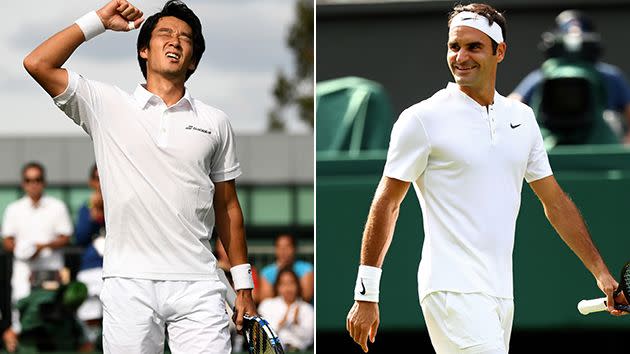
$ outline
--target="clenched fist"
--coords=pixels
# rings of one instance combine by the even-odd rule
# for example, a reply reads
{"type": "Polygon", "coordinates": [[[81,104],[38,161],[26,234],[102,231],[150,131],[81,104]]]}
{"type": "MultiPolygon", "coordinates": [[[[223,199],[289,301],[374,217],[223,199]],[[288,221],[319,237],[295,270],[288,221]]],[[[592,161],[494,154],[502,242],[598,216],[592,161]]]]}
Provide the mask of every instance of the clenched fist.
{"type": "Polygon", "coordinates": [[[102,8],[96,11],[106,29],[117,31],[129,31],[135,28],[139,28],[140,24],[144,21],[143,12],[125,0],[112,0],[102,8]],[[133,21],[133,27],[130,26],[132,21],[133,21]]]}

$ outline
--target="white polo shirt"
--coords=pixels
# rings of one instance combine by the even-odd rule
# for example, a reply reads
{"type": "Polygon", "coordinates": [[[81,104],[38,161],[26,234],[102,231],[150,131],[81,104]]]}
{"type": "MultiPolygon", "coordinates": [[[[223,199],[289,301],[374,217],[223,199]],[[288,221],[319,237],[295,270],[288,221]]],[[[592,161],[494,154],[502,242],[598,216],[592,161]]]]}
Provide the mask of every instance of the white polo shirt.
{"type": "Polygon", "coordinates": [[[216,260],[212,253],[209,242],[215,222],[213,207],[214,183],[236,179],[242,172],[236,157],[233,133],[227,117],[223,112],[191,97],[188,89],[177,103],[169,107],[157,96],[149,92],[140,84],[131,95],[114,86],[86,79],[68,70],[68,88],[53,100],[73,121],[82,127],[92,138],[103,191],[107,234],[103,270],[103,277],[122,277],[158,280],[197,280],[216,279],[216,260]]]}
{"type": "Polygon", "coordinates": [[[64,260],[62,250],[42,250],[34,259],[22,259],[18,256],[20,249],[29,248],[34,248],[36,244],[44,244],[53,241],[60,235],[71,236],[73,231],[72,222],[65,204],[58,199],[44,195],[35,207],[30,197],[26,196],[8,205],[3,216],[2,233],[3,237],[14,237],[16,246],[14,262],[14,271],[12,277],[13,299],[18,300],[28,295],[30,291],[30,284],[29,277],[31,271],[44,270],[61,270],[64,266],[64,260]]]}
{"type": "Polygon", "coordinates": [[[425,236],[418,276],[420,300],[433,291],[480,292],[503,298],[513,298],[512,275],[512,256],[516,221],[520,205],[523,179],[530,182],[552,175],[540,132],[532,110],[522,103],[504,97],[495,92],[493,104],[486,108],[459,90],[459,86],[450,82],[446,89],[441,90],[428,99],[410,107],[402,113],[393,128],[384,175],[404,181],[412,182],[422,209],[425,236]]]}

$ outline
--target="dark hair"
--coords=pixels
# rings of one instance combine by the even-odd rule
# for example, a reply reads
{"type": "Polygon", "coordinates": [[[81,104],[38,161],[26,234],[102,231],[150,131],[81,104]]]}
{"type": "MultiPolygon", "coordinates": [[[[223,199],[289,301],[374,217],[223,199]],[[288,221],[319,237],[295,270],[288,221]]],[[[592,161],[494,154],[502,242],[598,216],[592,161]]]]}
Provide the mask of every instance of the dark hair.
{"type": "Polygon", "coordinates": [[[43,165],[39,162],[35,161],[30,161],[23,165],[22,170],[21,168],[22,177],[24,177],[26,170],[30,169],[31,168],[35,168],[39,170],[40,171],[42,180],[44,181],[46,180],[45,175],[45,169],[43,165]]]}
{"type": "Polygon", "coordinates": [[[277,245],[277,242],[282,238],[288,238],[294,248],[297,248],[296,243],[295,237],[293,235],[286,233],[281,233],[276,236],[274,240],[274,245],[277,245]]]}
{"type": "MultiPolygon", "coordinates": [[[[205,43],[202,32],[202,26],[200,21],[193,11],[182,2],[178,0],[169,0],[164,6],[162,10],[146,19],[138,34],[137,47],[137,58],[143,75],[146,80],[147,76],[147,65],[146,60],[140,56],[140,51],[149,47],[152,32],[157,24],[160,18],[170,16],[177,18],[187,23],[191,28],[193,32],[193,62],[198,65],[205,50],[205,43]]],[[[187,80],[195,70],[190,68],[185,75],[187,80]]]]}
{"type": "Polygon", "coordinates": [[[281,276],[286,273],[290,274],[292,276],[296,283],[297,287],[297,297],[301,298],[302,294],[302,291],[300,282],[299,278],[295,272],[293,271],[291,267],[284,267],[279,270],[274,285],[274,293],[277,297],[278,293],[278,288],[280,281],[281,276]]]}
{"type": "MultiPolygon", "coordinates": [[[[487,18],[490,26],[495,22],[500,26],[504,40],[507,38],[506,35],[507,28],[506,20],[503,14],[499,12],[490,5],[477,3],[471,3],[473,4],[464,5],[460,4],[455,6],[452,12],[449,13],[448,24],[449,28],[453,18],[458,14],[465,11],[472,12],[476,13],[483,16],[487,18]]],[[[493,55],[495,55],[497,50],[498,43],[490,37],[492,45],[493,55]]]]}

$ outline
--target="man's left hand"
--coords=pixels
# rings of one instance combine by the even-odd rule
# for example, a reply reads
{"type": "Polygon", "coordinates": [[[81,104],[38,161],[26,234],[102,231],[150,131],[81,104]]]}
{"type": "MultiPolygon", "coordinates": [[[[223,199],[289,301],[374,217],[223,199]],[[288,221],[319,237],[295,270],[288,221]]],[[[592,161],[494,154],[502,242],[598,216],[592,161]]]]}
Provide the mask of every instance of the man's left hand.
{"type": "Polygon", "coordinates": [[[607,300],[608,311],[611,315],[616,316],[620,316],[628,314],[623,311],[614,308],[615,303],[627,304],[627,301],[622,293],[614,297],[614,292],[618,287],[618,283],[608,272],[608,274],[598,277],[597,282],[598,287],[606,294],[607,300]]]}

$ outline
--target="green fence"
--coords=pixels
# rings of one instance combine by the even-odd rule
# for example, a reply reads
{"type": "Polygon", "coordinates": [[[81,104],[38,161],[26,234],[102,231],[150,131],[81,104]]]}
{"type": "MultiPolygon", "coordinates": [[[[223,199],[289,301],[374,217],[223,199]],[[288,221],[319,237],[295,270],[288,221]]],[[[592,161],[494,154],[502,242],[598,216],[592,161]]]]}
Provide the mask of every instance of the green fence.
{"type": "MultiPolygon", "coordinates": [[[[353,303],[353,291],[358,263],[362,231],[373,195],[384,165],[385,152],[362,153],[357,159],[344,156],[317,158],[317,218],[316,222],[317,272],[317,330],[344,330],[346,313],[353,303]]],[[[546,219],[541,204],[526,184],[523,188],[522,202],[517,226],[514,256],[515,312],[515,327],[522,329],[545,328],[629,328],[630,318],[613,318],[604,313],[581,316],[575,306],[580,299],[603,296],[590,274],[554,231],[546,219]]],[[[627,215],[630,209],[630,150],[616,146],[583,147],[559,147],[550,152],[550,160],[557,180],[578,206],[586,220],[595,242],[615,277],[625,261],[630,260],[630,219],[627,215]]],[[[381,284],[381,330],[413,329],[424,328],[417,292],[417,267],[419,263],[423,238],[420,209],[414,192],[411,188],[401,208],[393,242],[384,263],[381,284]]]]}
{"type": "MultiPolygon", "coordinates": [[[[303,226],[310,226],[314,224],[313,211],[313,203],[314,195],[312,185],[239,185],[237,191],[247,225],[261,227],[282,225],[303,226]]],[[[79,209],[88,199],[91,193],[90,189],[83,186],[64,185],[60,186],[47,186],[45,194],[60,199],[65,202],[75,222],[79,209]]],[[[4,215],[4,211],[9,204],[24,195],[18,185],[5,185],[0,187],[0,218],[4,215]]]]}

